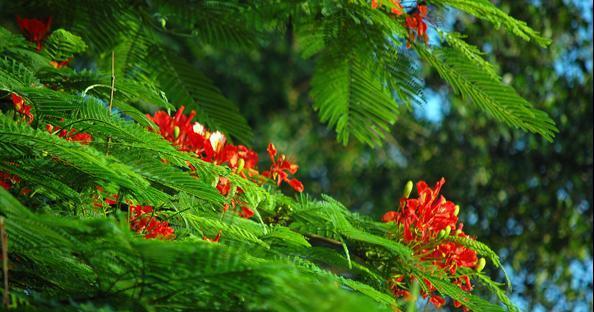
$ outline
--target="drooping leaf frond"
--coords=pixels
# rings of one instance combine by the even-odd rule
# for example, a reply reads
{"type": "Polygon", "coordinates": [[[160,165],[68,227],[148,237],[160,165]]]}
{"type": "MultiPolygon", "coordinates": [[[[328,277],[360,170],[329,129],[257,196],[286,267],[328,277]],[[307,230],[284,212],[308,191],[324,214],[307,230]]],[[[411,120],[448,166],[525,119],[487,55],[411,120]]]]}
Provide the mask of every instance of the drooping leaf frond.
{"type": "Polygon", "coordinates": [[[477,66],[465,58],[461,57],[450,48],[435,49],[431,51],[420,49],[422,55],[452,87],[455,92],[472,100],[474,104],[494,118],[511,126],[542,135],[548,141],[552,141],[557,129],[553,120],[544,112],[533,108],[526,100],[521,97],[510,87],[499,81],[494,80],[477,66]]]}

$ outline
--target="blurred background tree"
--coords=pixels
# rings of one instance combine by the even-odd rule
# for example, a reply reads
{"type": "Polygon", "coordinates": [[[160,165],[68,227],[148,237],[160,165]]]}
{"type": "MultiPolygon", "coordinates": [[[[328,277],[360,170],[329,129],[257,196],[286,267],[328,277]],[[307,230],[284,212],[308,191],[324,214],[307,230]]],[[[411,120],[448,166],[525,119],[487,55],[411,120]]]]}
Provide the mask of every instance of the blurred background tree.
{"type": "MultiPolygon", "coordinates": [[[[460,103],[434,72],[425,72],[425,105],[415,108],[415,114],[401,118],[384,146],[375,150],[353,141],[346,146],[338,145],[333,131],[320,124],[307,95],[313,65],[295,54],[293,47],[297,44],[289,31],[286,37],[270,39],[266,49],[247,53],[196,48],[192,52],[206,73],[216,79],[224,94],[239,104],[242,113],[253,127],[257,138],[256,150],[264,150],[266,142],[273,141],[289,155],[297,155],[301,167],[301,176],[308,192],[314,194],[330,194],[356,211],[378,217],[395,207],[405,181],[423,179],[432,183],[442,176],[447,178],[446,190],[452,199],[464,206],[466,231],[479,237],[498,252],[512,278],[514,300],[524,311],[592,311],[592,139],[592,1],[556,0],[551,1],[496,1],[508,14],[525,21],[554,41],[548,49],[505,35],[504,31],[495,31],[487,24],[465,15],[443,12],[433,22],[468,35],[467,41],[480,47],[491,56],[490,62],[496,65],[504,80],[538,108],[548,112],[558,124],[560,132],[552,144],[537,136],[513,130],[460,103]]],[[[439,44],[435,33],[430,44],[439,44]]]]}

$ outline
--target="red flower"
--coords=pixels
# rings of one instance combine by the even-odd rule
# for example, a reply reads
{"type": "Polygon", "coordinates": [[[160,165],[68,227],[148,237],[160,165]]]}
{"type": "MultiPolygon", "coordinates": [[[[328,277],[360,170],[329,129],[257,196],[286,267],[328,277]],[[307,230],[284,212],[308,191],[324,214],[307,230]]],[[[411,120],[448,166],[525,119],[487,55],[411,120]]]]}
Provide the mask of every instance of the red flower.
{"type": "Polygon", "coordinates": [[[399,297],[401,297],[410,298],[411,294],[408,290],[405,289],[405,285],[404,281],[405,277],[404,275],[396,275],[389,281],[390,289],[394,295],[394,296],[399,297]]]}
{"type": "Polygon", "coordinates": [[[394,6],[391,10],[392,13],[397,15],[399,16],[403,14],[404,14],[404,10],[400,2],[400,0],[391,0],[391,1],[394,6]]]}
{"type": "Polygon", "coordinates": [[[240,211],[239,214],[242,218],[244,218],[248,219],[252,217],[255,213],[252,209],[246,206],[242,206],[240,211]]]}
{"type": "MultiPolygon", "coordinates": [[[[401,198],[399,211],[389,211],[381,218],[385,222],[393,222],[399,225],[402,235],[401,240],[412,248],[414,255],[424,262],[428,262],[441,269],[464,291],[472,291],[472,286],[468,276],[456,276],[458,267],[475,268],[478,261],[476,252],[466,247],[451,241],[440,241],[450,235],[471,238],[462,231],[463,224],[458,223],[459,207],[439,194],[445,182],[443,178],[431,189],[423,180],[417,183],[418,198],[401,198]],[[455,233],[450,234],[454,229],[455,233]]],[[[420,293],[425,297],[430,297],[430,301],[438,308],[445,304],[445,299],[432,293],[436,290],[429,281],[425,280],[428,291],[420,293]]],[[[401,278],[397,290],[391,290],[396,296],[401,295],[404,286],[401,278]]]]}
{"type": "Polygon", "coordinates": [[[11,97],[12,101],[16,111],[20,114],[24,116],[24,117],[27,121],[28,125],[29,123],[30,125],[34,118],[30,111],[31,111],[31,106],[27,105],[22,97],[12,92],[11,97]]]}
{"type": "Polygon", "coordinates": [[[72,61],[73,57],[71,57],[63,61],[51,61],[50,64],[53,67],[57,69],[58,69],[62,68],[66,66],[72,61]]]}
{"type": "Polygon", "coordinates": [[[227,178],[221,177],[219,177],[219,180],[216,187],[220,194],[224,196],[228,195],[231,186],[230,182],[227,178]]]}
{"type": "Polygon", "coordinates": [[[154,238],[163,239],[171,239],[175,238],[174,230],[169,225],[167,221],[158,221],[153,215],[153,208],[150,206],[130,205],[129,207],[130,211],[130,223],[131,229],[140,234],[144,234],[144,237],[148,239],[154,238]]]}
{"type": "Polygon", "coordinates": [[[222,230],[219,230],[218,234],[216,235],[214,239],[211,239],[205,236],[203,236],[203,240],[215,243],[218,243],[220,241],[222,230]]]}
{"type": "Polygon", "coordinates": [[[42,47],[41,42],[45,39],[50,29],[52,17],[48,17],[45,21],[37,19],[29,19],[25,18],[23,19],[17,15],[17,22],[21,30],[29,40],[37,44],[37,51],[40,51],[42,47]]]}
{"type": "Polygon", "coordinates": [[[276,181],[279,186],[283,181],[289,184],[292,188],[298,192],[302,192],[304,189],[302,183],[296,179],[290,179],[288,174],[295,174],[298,169],[298,165],[292,163],[287,160],[284,154],[280,154],[278,158],[276,157],[277,153],[276,147],[271,142],[268,146],[267,150],[272,163],[270,170],[264,172],[263,175],[276,181]]]}
{"type": "MultiPolygon", "coordinates": [[[[12,185],[12,184],[8,183],[10,182],[1,178],[0,179],[0,186],[7,190],[11,190],[10,189],[12,185]]],[[[0,175],[2,174],[1,172],[0,175]]]]}
{"type": "Polygon", "coordinates": [[[427,33],[427,25],[423,19],[427,16],[428,10],[427,6],[423,4],[419,4],[416,9],[413,13],[406,17],[405,24],[408,29],[409,36],[407,40],[407,48],[410,48],[411,43],[418,37],[422,37],[426,45],[429,39],[427,33]]]}
{"type": "MultiPolygon", "coordinates": [[[[391,9],[391,12],[399,16],[403,14],[404,14],[404,10],[400,2],[400,0],[390,0],[393,6],[391,9]]],[[[377,0],[372,0],[372,2],[371,4],[373,9],[376,9],[381,6],[383,1],[377,0]]]]}
{"type": "Polygon", "coordinates": [[[258,162],[258,157],[257,153],[242,145],[235,146],[230,144],[228,144],[221,148],[216,157],[216,164],[226,164],[238,174],[245,178],[259,175],[256,167],[258,162]]]}
{"type": "MultiPolygon", "coordinates": [[[[162,137],[171,142],[181,150],[194,153],[202,160],[220,165],[227,165],[234,173],[261,184],[262,178],[257,168],[258,160],[258,154],[244,145],[235,145],[228,143],[224,134],[218,131],[211,132],[198,122],[190,123],[197,112],[192,111],[188,117],[182,113],[186,107],[182,106],[173,117],[162,111],[156,112],[154,116],[146,115],[159,127],[159,131],[162,137]]],[[[276,152],[274,145],[270,144],[268,151],[273,163],[271,170],[264,172],[264,176],[274,179],[279,185],[283,180],[299,192],[303,191],[303,184],[296,179],[290,179],[288,175],[297,172],[298,166],[287,161],[282,154],[275,160],[276,152]]],[[[230,199],[233,207],[240,207],[237,213],[243,218],[251,218],[255,212],[244,204],[239,197],[230,199]]],[[[227,196],[231,189],[230,181],[224,177],[219,177],[216,187],[220,194],[227,196]]],[[[236,195],[241,195],[242,190],[238,187],[236,195]]],[[[228,210],[230,204],[226,204],[223,209],[228,210]]]]}
{"type": "Polygon", "coordinates": [[[223,211],[228,211],[231,206],[235,212],[241,217],[247,219],[253,217],[255,213],[251,208],[246,205],[246,203],[241,200],[237,198],[233,198],[230,202],[230,206],[229,204],[225,204],[223,207],[223,211]],[[238,211],[235,211],[238,206],[240,207],[238,211]]]}
{"type": "Polygon", "coordinates": [[[445,299],[442,297],[438,295],[431,295],[430,299],[429,301],[438,309],[442,307],[445,303],[445,299]]]}
{"type": "Polygon", "coordinates": [[[382,221],[386,223],[388,222],[395,221],[397,216],[398,216],[398,213],[394,211],[389,211],[382,217],[382,221]]]}
{"type": "Polygon", "coordinates": [[[212,159],[214,155],[213,149],[209,141],[204,135],[195,132],[191,123],[192,120],[196,114],[196,112],[192,111],[189,116],[183,114],[185,107],[182,105],[176,113],[174,117],[172,117],[165,112],[159,111],[153,116],[147,114],[147,117],[154,121],[159,126],[159,130],[162,137],[171,142],[181,150],[196,153],[202,158],[208,161],[212,159]]]}
{"type": "Polygon", "coordinates": [[[433,263],[440,267],[448,270],[452,275],[455,274],[458,267],[464,267],[473,268],[476,264],[478,260],[476,252],[463,246],[448,241],[447,243],[439,244],[434,250],[433,254],[427,259],[433,259],[433,263]]]}
{"type": "Polygon", "coordinates": [[[91,143],[93,139],[91,135],[87,133],[78,132],[73,128],[69,131],[59,128],[61,127],[50,125],[52,124],[46,124],[46,130],[52,134],[57,133],[60,138],[63,138],[69,141],[78,142],[81,144],[87,145],[91,143]]]}
{"type": "Polygon", "coordinates": [[[427,184],[423,181],[417,182],[417,189],[419,194],[419,198],[413,199],[400,199],[400,212],[391,211],[385,214],[383,218],[385,222],[393,221],[404,226],[404,239],[408,242],[419,239],[425,242],[436,237],[440,230],[444,230],[449,226],[454,229],[458,220],[456,212],[456,205],[452,202],[439,195],[441,188],[445,182],[443,178],[435,185],[434,189],[429,188],[427,184]],[[413,233],[411,226],[415,227],[413,233]]]}
{"type": "Polygon", "coordinates": [[[9,173],[0,171],[0,184],[4,189],[9,190],[12,188],[13,184],[19,183],[20,181],[20,177],[9,173]]]}

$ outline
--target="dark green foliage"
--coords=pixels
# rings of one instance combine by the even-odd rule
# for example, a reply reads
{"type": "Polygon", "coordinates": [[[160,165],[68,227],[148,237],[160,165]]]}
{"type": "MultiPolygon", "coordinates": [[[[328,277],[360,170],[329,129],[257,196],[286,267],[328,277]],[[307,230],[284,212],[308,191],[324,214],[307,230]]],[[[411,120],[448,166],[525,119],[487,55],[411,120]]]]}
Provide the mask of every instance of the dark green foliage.
{"type": "MultiPolygon", "coordinates": [[[[352,134],[358,140],[377,147],[395,122],[399,105],[417,101],[421,90],[414,85],[415,73],[406,71],[407,76],[400,75],[394,65],[402,57],[394,45],[408,36],[402,20],[393,18],[381,10],[372,10],[368,1],[352,1],[302,1],[280,3],[264,1],[198,1],[189,5],[159,1],[129,5],[124,0],[111,3],[94,2],[75,8],[65,1],[34,1],[16,9],[50,11],[55,19],[72,26],[77,35],[84,35],[94,55],[100,56],[99,66],[108,72],[111,65],[111,51],[116,54],[116,76],[133,77],[143,83],[157,83],[175,106],[185,105],[199,112],[199,120],[214,129],[220,129],[243,143],[251,139],[251,130],[235,105],[221,95],[219,90],[186,59],[178,56],[197,45],[202,49],[214,48],[242,50],[265,41],[271,30],[289,32],[294,27],[300,44],[299,48],[304,56],[318,58],[315,78],[312,83],[315,106],[320,112],[320,119],[336,129],[339,141],[345,143],[352,134]],[[175,37],[187,39],[190,44],[175,41],[175,37]],[[398,94],[397,101],[389,97],[389,92],[398,94]],[[378,81],[370,76],[381,77],[378,81]]],[[[498,120],[529,131],[539,133],[550,141],[557,129],[545,113],[534,109],[522,98],[508,102],[499,97],[477,96],[476,92],[465,88],[461,90],[463,96],[471,97],[479,107],[498,120]]],[[[520,21],[509,16],[488,1],[441,1],[432,2],[437,8],[451,6],[489,21],[526,40],[533,40],[542,46],[550,42],[520,21]]],[[[447,40],[458,52],[471,57],[477,68],[464,73],[469,79],[474,74],[497,76],[490,65],[456,34],[446,36],[447,40]]],[[[435,58],[447,68],[457,65],[455,58],[435,58]]],[[[460,82],[450,74],[443,77],[457,89],[461,86],[460,82]]],[[[514,91],[506,87],[505,93],[514,91]]]]}

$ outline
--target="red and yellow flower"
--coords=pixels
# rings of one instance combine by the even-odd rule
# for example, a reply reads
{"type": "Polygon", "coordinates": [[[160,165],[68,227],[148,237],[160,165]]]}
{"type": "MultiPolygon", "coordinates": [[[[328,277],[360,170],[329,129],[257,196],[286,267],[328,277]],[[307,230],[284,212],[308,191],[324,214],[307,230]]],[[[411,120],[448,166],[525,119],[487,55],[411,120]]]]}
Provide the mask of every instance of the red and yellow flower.
{"type": "MultiPolygon", "coordinates": [[[[219,165],[226,165],[235,173],[256,183],[261,183],[265,177],[275,180],[279,186],[283,181],[287,183],[298,192],[303,192],[303,184],[299,181],[288,176],[297,173],[298,166],[288,161],[282,153],[277,159],[277,151],[273,144],[268,145],[268,153],[272,162],[271,168],[261,174],[258,169],[258,154],[244,145],[236,145],[229,143],[225,135],[219,131],[211,132],[203,125],[198,122],[191,123],[196,114],[194,110],[188,115],[183,114],[186,107],[182,106],[173,117],[162,111],[156,112],[153,116],[147,115],[159,128],[159,132],[163,138],[171,142],[180,150],[194,153],[202,160],[219,165]]],[[[239,198],[244,191],[238,188],[233,199],[223,207],[225,212],[231,207],[241,216],[245,218],[251,218],[255,213],[246,203],[239,198]]],[[[230,193],[231,185],[229,179],[220,176],[216,188],[224,197],[230,193]]]]}
{"type": "Polygon", "coordinates": [[[129,207],[130,211],[130,225],[131,229],[140,234],[143,234],[145,238],[150,239],[155,238],[167,240],[175,238],[174,230],[170,227],[168,222],[164,221],[159,221],[154,215],[153,206],[130,205],[129,207]]]}
{"type": "MultiPolygon", "coordinates": [[[[455,242],[443,239],[450,236],[473,239],[463,232],[463,224],[458,222],[459,206],[448,200],[440,193],[441,189],[445,182],[444,177],[431,188],[423,181],[417,183],[418,198],[401,198],[399,211],[389,211],[381,218],[385,222],[393,222],[397,225],[401,235],[390,234],[390,237],[397,239],[412,248],[414,256],[425,262],[429,262],[441,270],[457,285],[464,291],[472,291],[472,285],[468,276],[457,274],[459,268],[475,268],[479,260],[475,251],[455,242]]],[[[437,294],[435,289],[428,280],[424,280],[427,291],[421,291],[421,295],[425,298],[429,297],[431,302],[438,308],[445,304],[445,299],[437,294]]],[[[408,294],[405,285],[406,276],[398,275],[390,281],[390,289],[395,296],[402,297],[408,294]]],[[[454,303],[458,308],[461,303],[454,303]]]]}
{"type": "Polygon", "coordinates": [[[34,118],[31,112],[31,106],[26,104],[25,103],[24,99],[20,96],[14,93],[11,94],[11,99],[13,103],[14,107],[17,112],[23,116],[24,120],[26,120],[28,124],[31,124],[34,118]]]}
{"type": "Polygon", "coordinates": [[[429,39],[427,33],[428,26],[424,20],[428,13],[428,9],[426,4],[418,4],[414,11],[406,17],[405,21],[405,25],[408,29],[407,47],[410,49],[411,43],[415,41],[417,37],[422,38],[426,45],[429,39]]]}
{"type": "Polygon", "coordinates": [[[82,132],[78,132],[73,128],[68,131],[57,126],[52,125],[47,123],[46,129],[49,133],[56,134],[61,138],[63,138],[69,141],[77,142],[84,145],[87,145],[91,143],[93,139],[91,135],[87,133],[82,132]]]}
{"type": "Polygon", "coordinates": [[[284,154],[277,155],[277,149],[271,142],[268,146],[267,150],[272,163],[270,169],[264,172],[263,175],[276,181],[278,186],[283,182],[285,182],[291,186],[295,191],[299,192],[303,192],[304,188],[302,183],[298,180],[289,178],[289,174],[293,175],[296,173],[299,167],[296,164],[289,162],[284,154]]]}

